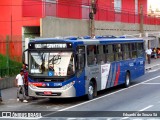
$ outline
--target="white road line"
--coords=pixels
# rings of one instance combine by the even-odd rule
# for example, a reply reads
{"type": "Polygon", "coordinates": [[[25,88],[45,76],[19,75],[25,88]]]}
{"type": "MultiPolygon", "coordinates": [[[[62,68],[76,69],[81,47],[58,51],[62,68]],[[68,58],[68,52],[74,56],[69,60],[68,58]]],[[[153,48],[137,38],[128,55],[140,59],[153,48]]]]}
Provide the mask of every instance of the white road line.
{"type": "Polygon", "coordinates": [[[147,71],[147,73],[158,71],[159,70],[149,70],[151,71],[147,71]]]}
{"type": "Polygon", "coordinates": [[[154,106],[155,105],[149,105],[149,106],[138,111],[144,111],[154,106]]]}
{"type": "Polygon", "coordinates": [[[128,119],[130,117],[125,117],[120,120],[123,120],[128,119]]]}
{"type": "Polygon", "coordinates": [[[154,67],[159,66],[160,64],[158,64],[151,66],[144,69],[148,69],[154,67]]]}
{"type": "Polygon", "coordinates": [[[146,73],[154,72],[160,70],[160,68],[153,70],[147,70],[146,73]]]}
{"type": "Polygon", "coordinates": [[[160,85],[160,83],[141,83],[146,85],[148,84],[149,85],[160,85]]]}
{"type": "Polygon", "coordinates": [[[91,100],[78,104],[70,107],[59,110],[57,111],[63,111],[76,107],[87,103],[92,102],[105,97],[115,94],[120,92],[131,88],[137,86],[146,82],[148,82],[158,78],[160,78],[160,76],[158,76],[153,78],[152,78],[143,82],[136,84],[127,88],[122,89],[118,91],[105,95],[91,100]]]}
{"type": "MultiPolygon", "coordinates": [[[[150,105],[142,109],[135,113],[138,113],[146,110],[154,106],[155,105],[150,105]]],[[[131,117],[125,117],[120,120],[124,120],[129,118],[131,117]]]]}
{"type": "Polygon", "coordinates": [[[67,118],[67,120],[74,120],[78,118],[76,118],[67,118]]]}
{"type": "Polygon", "coordinates": [[[43,116],[46,116],[57,113],[58,112],[67,110],[78,106],[86,104],[90,102],[92,102],[105,97],[118,93],[122,91],[124,91],[131,88],[135,87],[144,83],[151,81],[155,79],[160,78],[160,76],[155,76],[157,77],[152,78],[140,83],[134,85],[127,88],[125,88],[115,92],[102,96],[88,101],[75,105],[62,109],[55,112],[50,113],[43,116]]]}

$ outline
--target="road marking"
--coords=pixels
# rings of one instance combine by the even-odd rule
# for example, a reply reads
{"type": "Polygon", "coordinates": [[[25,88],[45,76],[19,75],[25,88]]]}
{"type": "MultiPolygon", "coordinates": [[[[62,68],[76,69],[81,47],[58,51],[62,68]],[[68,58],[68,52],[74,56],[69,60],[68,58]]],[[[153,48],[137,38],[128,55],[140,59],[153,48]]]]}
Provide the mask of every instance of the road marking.
{"type": "Polygon", "coordinates": [[[142,84],[146,82],[148,82],[158,78],[160,78],[160,76],[159,76],[152,78],[143,82],[136,84],[127,88],[122,89],[118,91],[116,91],[114,92],[100,97],[87,101],[73,106],[59,110],[57,111],[63,111],[76,107],[87,103],[92,102],[99,99],[112,95],[120,92],[131,88],[142,84]]]}
{"type": "Polygon", "coordinates": [[[160,83],[141,83],[146,85],[148,84],[149,85],[160,85],[160,83]]]}
{"type": "Polygon", "coordinates": [[[153,70],[146,70],[146,73],[154,72],[160,70],[160,68],[153,70]]]}
{"type": "Polygon", "coordinates": [[[67,118],[67,120],[74,120],[78,118],[76,118],[67,118]]]}
{"type": "Polygon", "coordinates": [[[154,106],[155,105],[149,105],[149,106],[138,111],[144,111],[154,106]]]}
{"type": "Polygon", "coordinates": [[[153,67],[159,66],[160,64],[158,64],[151,66],[144,69],[149,69],[153,67]]]}
{"type": "Polygon", "coordinates": [[[58,112],[67,110],[72,108],[86,104],[90,102],[92,102],[105,97],[118,93],[122,91],[124,91],[131,88],[135,87],[144,83],[151,81],[155,79],[160,78],[160,76],[157,76],[153,78],[147,80],[134,85],[127,88],[125,88],[115,92],[102,96],[88,101],[75,105],[62,109],[48,114],[44,115],[45,116],[46,116],[57,113],[58,112]]]}
{"type": "MultiPolygon", "coordinates": [[[[154,106],[155,105],[150,105],[142,109],[137,112],[134,113],[138,113],[146,110],[154,106]]],[[[129,118],[131,117],[125,117],[120,120],[124,120],[129,118]]]]}

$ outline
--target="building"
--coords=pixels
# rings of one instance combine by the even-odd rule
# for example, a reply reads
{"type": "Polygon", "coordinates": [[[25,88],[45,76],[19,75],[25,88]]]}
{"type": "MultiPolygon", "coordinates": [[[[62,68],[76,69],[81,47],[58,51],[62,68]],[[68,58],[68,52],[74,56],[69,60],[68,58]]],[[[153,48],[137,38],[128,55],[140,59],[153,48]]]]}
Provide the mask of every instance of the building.
{"type": "MultiPolygon", "coordinates": [[[[66,18],[61,21],[67,21],[67,25],[72,24],[70,21],[73,20],[73,24],[77,19],[79,22],[83,21],[81,26],[83,26],[81,30],[86,27],[86,31],[88,31],[88,24],[89,16],[91,1],[89,0],[34,0],[1,0],[0,5],[1,10],[0,19],[0,53],[6,54],[6,45],[7,35],[10,42],[9,46],[10,54],[11,58],[17,57],[19,61],[21,58],[23,45],[22,40],[24,41],[24,38],[28,37],[32,38],[37,37],[46,37],[54,32],[58,35],[63,35],[57,33],[58,29],[63,26],[61,25],[49,29],[50,25],[52,21],[47,21],[52,17],[54,20],[58,18],[66,18]],[[47,30],[56,29],[50,33],[46,34],[47,30]],[[45,19],[48,15],[50,18],[45,19]]],[[[147,0],[95,0],[97,7],[97,12],[95,16],[95,21],[114,22],[131,23],[135,24],[140,22],[139,17],[140,9],[143,4],[143,14],[147,14],[147,0]]],[[[69,33],[63,34],[65,35],[74,34],[79,35],[80,32],[74,33],[71,32],[69,33]]],[[[81,35],[89,34],[89,32],[85,32],[81,35]]],[[[102,29],[98,27],[97,30],[102,29]]],[[[101,33],[100,30],[97,34],[101,33]]],[[[64,32],[59,32],[62,33],[64,32]]]]}

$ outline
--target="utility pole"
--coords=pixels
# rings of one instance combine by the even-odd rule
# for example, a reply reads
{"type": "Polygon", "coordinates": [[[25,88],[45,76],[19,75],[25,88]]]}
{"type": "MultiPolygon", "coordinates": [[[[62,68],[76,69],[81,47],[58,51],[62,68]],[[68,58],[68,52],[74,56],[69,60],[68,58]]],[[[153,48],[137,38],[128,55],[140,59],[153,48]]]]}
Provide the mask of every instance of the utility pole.
{"type": "Polygon", "coordinates": [[[89,14],[90,24],[90,36],[93,38],[95,35],[95,15],[97,11],[97,4],[96,0],[91,0],[91,9],[89,14]]]}
{"type": "Polygon", "coordinates": [[[144,35],[143,22],[143,5],[140,5],[140,33],[142,33],[142,38],[144,35]]]}

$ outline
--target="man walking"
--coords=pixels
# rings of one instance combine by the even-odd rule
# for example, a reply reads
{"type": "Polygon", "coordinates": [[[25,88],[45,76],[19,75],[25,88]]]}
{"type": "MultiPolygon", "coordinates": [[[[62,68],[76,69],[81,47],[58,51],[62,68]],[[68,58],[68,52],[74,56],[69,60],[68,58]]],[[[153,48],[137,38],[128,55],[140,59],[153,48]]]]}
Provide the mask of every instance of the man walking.
{"type": "Polygon", "coordinates": [[[28,72],[26,68],[26,65],[24,63],[22,67],[24,74],[24,85],[25,91],[25,95],[28,96],[28,72]]]}
{"type": "Polygon", "coordinates": [[[151,62],[151,58],[152,50],[151,49],[147,49],[146,51],[148,62],[149,65],[151,62]]]}
{"type": "Polygon", "coordinates": [[[0,102],[2,102],[1,90],[0,91],[0,102]]]}
{"type": "Polygon", "coordinates": [[[16,81],[15,79],[17,87],[17,101],[19,101],[20,96],[20,92],[23,96],[23,102],[28,102],[26,99],[25,91],[24,87],[24,83],[23,74],[24,74],[23,70],[20,70],[20,75],[19,73],[16,77],[16,81]]]}

